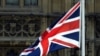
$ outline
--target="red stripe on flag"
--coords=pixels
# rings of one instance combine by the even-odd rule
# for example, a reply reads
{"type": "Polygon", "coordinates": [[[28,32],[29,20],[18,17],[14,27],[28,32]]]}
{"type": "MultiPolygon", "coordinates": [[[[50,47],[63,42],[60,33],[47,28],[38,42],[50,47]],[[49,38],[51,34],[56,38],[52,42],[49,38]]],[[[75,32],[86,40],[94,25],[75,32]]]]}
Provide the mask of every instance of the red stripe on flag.
{"type": "Polygon", "coordinates": [[[42,35],[42,39],[45,39],[45,36],[49,35],[48,34],[48,32],[46,30],[42,35]]]}
{"type": "Polygon", "coordinates": [[[42,35],[42,39],[45,40],[49,39],[48,38],[53,36],[57,34],[62,32],[67,31],[73,30],[79,28],[79,20],[75,20],[77,21],[71,21],[73,22],[66,23],[61,26],[54,29],[50,32],[48,34],[46,31],[44,35],[42,35]]]}
{"type": "Polygon", "coordinates": [[[60,32],[68,31],[79,28],[79,20],[75,20],[77,21],[71,21],[73,22],[66,23],[59,27],[59,29],[57,33],[62,33],[60,32]]]}
{"type": "Polygon", "coordinates": [[[54,29],[49,33],[51,34],[49,34],[44,38],[48,38],[53,36],[57,34],[62,32],[67,31],[73,30],[79,28],[79,20],[78,20],[76,21],[75,21],[63,24],[63,25],[54,29]]]}
{"type": "Polygon", "coordinates": [[[42,40],[41,43],[43,51],[43,52],[42,56],[46,56],[48,51],[49,46],[49,42],[48,39],[44,39],[46,40],[42,40]]]}

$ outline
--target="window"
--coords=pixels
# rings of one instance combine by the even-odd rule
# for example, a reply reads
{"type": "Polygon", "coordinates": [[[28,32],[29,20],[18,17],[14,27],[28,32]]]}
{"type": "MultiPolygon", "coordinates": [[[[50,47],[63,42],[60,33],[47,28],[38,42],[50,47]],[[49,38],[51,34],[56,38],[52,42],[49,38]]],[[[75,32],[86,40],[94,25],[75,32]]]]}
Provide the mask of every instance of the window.
{"type": "Polygon", "coordinates": [[[97,15],[95,21],[95,30],[96,38],[100,38],[100,19],[97,15]]]}
{"type": "Polygon", "coordinates": [[[38,0],[24,0],[24,5],[27,6],[37,6],[38,4],[38,0]]]}
{"type": "Polygon", "coordinates": [[[18,6],[19,4],[19,0],[6,0],[6,5],[9,6],[18,6]]]}
{"type": "Polygon", "coordinates": [[[1,0],[0,1],[0,7],[1,5],[1,0]]]}

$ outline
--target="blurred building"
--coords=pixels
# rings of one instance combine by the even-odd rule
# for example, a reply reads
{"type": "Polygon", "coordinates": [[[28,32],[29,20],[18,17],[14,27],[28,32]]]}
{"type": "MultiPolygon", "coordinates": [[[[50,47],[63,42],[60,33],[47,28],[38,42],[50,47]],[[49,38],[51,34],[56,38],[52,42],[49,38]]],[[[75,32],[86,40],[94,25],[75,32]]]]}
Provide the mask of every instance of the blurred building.
{"type": "MultiPolygon", "coordinates": [[[[0,0],[0,54],[1,52],[0,56],[14,56],[15,53],[15,56],[18,56],[21,51],[31,45],[41,34],[51,23],[53,21],[60,17],[63,13],[69,10],[78,0],[0,0]]],[[[86,18],[86,49],[86,56],[100,56],[100,38],[100,18],[100,1],[98,0],[86,0],[86,18]]],[[[77,56],[81,55],[78,53],[80,52],[79,49],[70,49],[66,48],[66,49],[59,50],[49,54],[48,56],[77,56]]]]}

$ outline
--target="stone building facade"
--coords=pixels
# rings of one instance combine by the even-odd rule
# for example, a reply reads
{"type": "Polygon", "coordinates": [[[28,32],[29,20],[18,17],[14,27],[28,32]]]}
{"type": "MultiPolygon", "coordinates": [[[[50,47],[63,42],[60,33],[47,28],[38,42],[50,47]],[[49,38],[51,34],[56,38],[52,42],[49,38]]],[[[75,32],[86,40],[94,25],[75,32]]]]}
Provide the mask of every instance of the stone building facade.
{"type": "MultiPolygon", "coordinates": [[[[67,12],[78,0],[0,0],[0,52],[1,52],[0,56],[10,56],[13,51],[13,53],[16,56],[18,56],[21,51],[31,45],[41,34],[52,22],[53,21],[60,17],[63,13],[67,12]]],[[[100,20],[100,1],[98,0],[86,0],[85,7],[86,19],[85,17],[86,24],[85,22],[86,30],[86,56],[100,56],[100,38],[100,31],[99,27],[100,23],[99,24],[100,20]]],[[[67,49],[64,49],[51,53],[50,52],[48,56],[77,56],[81,55],[79,49],[71,49],[65,48],[67,49]]]]}

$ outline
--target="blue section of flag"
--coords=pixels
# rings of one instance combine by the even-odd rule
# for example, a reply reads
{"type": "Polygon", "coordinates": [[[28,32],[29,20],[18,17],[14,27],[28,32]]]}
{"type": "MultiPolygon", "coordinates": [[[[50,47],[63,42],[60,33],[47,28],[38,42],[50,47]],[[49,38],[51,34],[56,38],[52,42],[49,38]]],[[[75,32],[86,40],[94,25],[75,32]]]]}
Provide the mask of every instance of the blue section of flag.
{"type": "Polygon", "coordinates": [[[51,43],[49,52],[51,52],[59,50],[64,48],[66,47],[53,43],[51,43]]]}
{"type": "Polygon", "coordinates": [[[40,56],[40,48],[38,48],[34,50],[28,55],[26,56],[40,56]]]}
{"type": "Polygon", "coordinates": [[[80,6],[79,8],[67,19],[70,19],[80,16],[80,6]]]}
{"type": "Polygon", "coordinates": [[[74,33],[63,35],[64,37],[76,40],[76,41],[80,41],[79,40],[78,36],[79,38],[79,32],[74,32],[74,33]]]}

